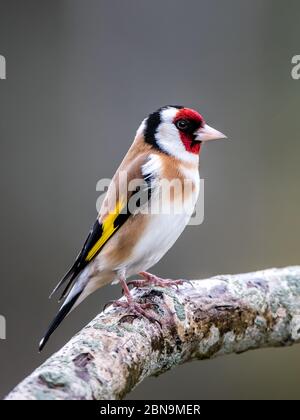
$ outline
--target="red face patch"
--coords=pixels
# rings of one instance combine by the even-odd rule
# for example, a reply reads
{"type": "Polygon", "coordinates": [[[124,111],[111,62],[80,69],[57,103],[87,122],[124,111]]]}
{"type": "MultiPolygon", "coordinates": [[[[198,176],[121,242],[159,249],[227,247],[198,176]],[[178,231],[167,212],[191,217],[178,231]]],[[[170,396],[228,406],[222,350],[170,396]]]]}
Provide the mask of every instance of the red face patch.
{"type": "Polygon", "coordinates": [[[199,113],[194,110],[187,108],[183,108],[178,111],[173,121],[177,128],[179,132],[181,140],[184,145],[186,150],[194,154],[199,154],[201,149],[201,142],[195,140],[196,135],[195,134],[198,129],[204,126],[205,122],[203,118],[199,113]]]}

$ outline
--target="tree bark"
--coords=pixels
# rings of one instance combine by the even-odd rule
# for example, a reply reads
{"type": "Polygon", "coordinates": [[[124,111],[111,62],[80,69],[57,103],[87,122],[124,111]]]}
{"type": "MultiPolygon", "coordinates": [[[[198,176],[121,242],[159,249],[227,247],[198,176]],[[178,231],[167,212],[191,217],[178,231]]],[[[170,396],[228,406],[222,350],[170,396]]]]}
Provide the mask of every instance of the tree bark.
{"type": "Polygon", "coordinates": [[[138,384],[149,376],[157,376],[174,367],[192,360],[201,360],[232,353],[240,353],[251,349],[291,345],[300,341],[300,266],[296,266],[235,275],[222,275],[205,280],[196,280],[176,288],[163,289],[158,287],[133,290],[137,301],[155,303],[153,314],[161,320],[161,324],[130,316],[124,309],[110,307],[100,314],[65,346],[15,388],[5,399],[10,400],[95,400],[122,399],[138,384]]]}

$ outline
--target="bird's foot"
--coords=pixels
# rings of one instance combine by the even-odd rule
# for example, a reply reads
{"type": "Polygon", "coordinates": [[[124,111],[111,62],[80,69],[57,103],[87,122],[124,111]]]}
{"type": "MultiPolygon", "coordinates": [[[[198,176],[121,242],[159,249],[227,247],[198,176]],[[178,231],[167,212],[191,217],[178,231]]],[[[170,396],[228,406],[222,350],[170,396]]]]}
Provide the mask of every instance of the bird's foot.
{"type": "Polygon", "coordinates": [[[178,288],[178,286],[183,284],[185,282],[182,280],[178,280],[164,279],[147,272],[140,272],[142,273],[138,273],[144,278],[139,280],[135,280],[128,282],[128,285],[132,285],[134,287],[158,286],[164,288],[166,288],[174,286],[178,288]]]}
{"type": "Polygon", "coordinates": [[[110,302],[105,306],[104,311],[108,305],[111,304],[115,307],[124,308],[122,309],[127,309],[129,313],[121,318],[120,321],[124,318],[129,316],[138,317],[143,317],[147,319],[151,322],[157,322],[161,328],[162,326],[161,322],[156,318],[154,314],[150,313],[149,314],[149,310],[155,306],[159,306],[156,304],[151,302],[141,303],[135,301],[129,289],[124,277],[121,277],[120,280],[126,300],[119,300],[110,302]]]}
{"type": "Polygon", "coordinates": [[[151,322],[157,322],[160,326],[161,328],[161,324],[160,322],[155,316],[148,312],[149,309],[153,308],[153,306],[157,306],[156,304],[152,303],[140,303],[133,301],[135,300],[130,300],[122,301],[118,300],[118,301],[111,302],[114,307],[120,307],[124,309],[127,309],[129,313],[127,314],[123,317],[120,319],[130,316],[139,317],[143,317],[147,319],[151,322]]]}

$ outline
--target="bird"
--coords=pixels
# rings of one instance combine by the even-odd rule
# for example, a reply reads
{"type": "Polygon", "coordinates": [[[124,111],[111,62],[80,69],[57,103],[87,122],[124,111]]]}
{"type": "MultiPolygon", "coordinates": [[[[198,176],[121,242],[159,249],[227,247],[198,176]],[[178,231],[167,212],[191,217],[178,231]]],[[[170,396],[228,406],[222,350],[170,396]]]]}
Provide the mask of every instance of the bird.
{"type": "Polygon", "coordinates": [[[148,272],[172,247],[187,225],[195,208],[200,188],[199,159],[203,144],[209,141],[227,138],[224,134],[208,125],[202,115],[194,109],[177,105],[168,105],[160,108],[146,117],[138,128],[133,142],[111,181],[95,223],[90,231],[84,244],[74,263],[52,292],[51,297],[64,285],[64,290],[59,301],[65,300],[39,344],[41,352],[52,334],[68,314],[93,292],[108,284],[121,283],[125,299],[113,302],[113,306],[125,308],[133,315],[146,317],[153,320],[147,311],[151,304],[135,302],[129,286],[143,287],[154,285],[162,287],[179,286],[182,280],[166,280],[148,272]],[[174,180],[180,188],[169,188],[169,194],[164,194],[165,185],[171,185],[174,180]],[[128,282],[129,278],[139,274],[143,279],[128,282]]]}

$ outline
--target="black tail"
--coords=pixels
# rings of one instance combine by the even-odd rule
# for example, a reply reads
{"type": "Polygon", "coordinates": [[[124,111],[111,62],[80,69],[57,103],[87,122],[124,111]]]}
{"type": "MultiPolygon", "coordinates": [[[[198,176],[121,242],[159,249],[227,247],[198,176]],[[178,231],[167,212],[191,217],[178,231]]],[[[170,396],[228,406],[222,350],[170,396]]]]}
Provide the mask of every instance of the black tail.
{"type": "Polygon", "coordinates": [[[67,289],[68,289],[70,285],[77,276],[78,274],[78,270],[77,272],[78,265],[77,260],[72,267],[70,269],[60,281],[54,289],[49,297],[51,299],[52,297],[63,284],[70,278],[72,279],[69,281],[67,289]]]}
{"type": "Polygon", "coordinates": [[[41,352],[45,346],[51,336],[56,329],[61,323],[64,319],[69,313],[72,309],[80,295],[81,295],[82,291],[79,292],[69,299],[67,299],[60,309],[56,316],[50,325],[46,333],[42,339],[39,345],[39,351],[41,352]]]}

